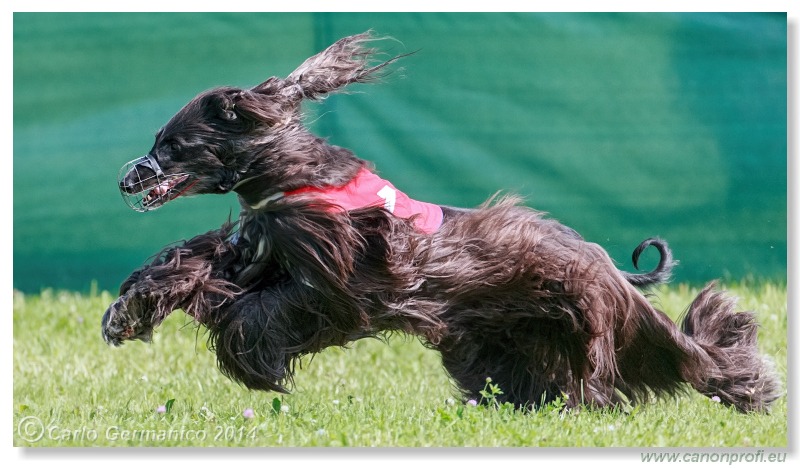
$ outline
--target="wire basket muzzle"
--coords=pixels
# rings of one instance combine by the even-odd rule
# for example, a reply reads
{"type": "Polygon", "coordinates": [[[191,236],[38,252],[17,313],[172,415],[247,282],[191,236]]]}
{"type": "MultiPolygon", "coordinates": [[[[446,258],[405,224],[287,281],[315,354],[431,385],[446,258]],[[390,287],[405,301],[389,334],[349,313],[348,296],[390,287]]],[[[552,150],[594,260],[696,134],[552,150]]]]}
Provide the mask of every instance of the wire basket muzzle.
{"type": "Polygon", "coordinates": [[[148,154],[125,163],[120,169],[118,175],[118,186],[124,202],[132,209],[138,212],[145,212],[157,209],[180,195],[182,191],[178,189],[179,185],[189,177],[189,173],[182,173],[167,175],[162,170],[155,157],[148,154]]]}

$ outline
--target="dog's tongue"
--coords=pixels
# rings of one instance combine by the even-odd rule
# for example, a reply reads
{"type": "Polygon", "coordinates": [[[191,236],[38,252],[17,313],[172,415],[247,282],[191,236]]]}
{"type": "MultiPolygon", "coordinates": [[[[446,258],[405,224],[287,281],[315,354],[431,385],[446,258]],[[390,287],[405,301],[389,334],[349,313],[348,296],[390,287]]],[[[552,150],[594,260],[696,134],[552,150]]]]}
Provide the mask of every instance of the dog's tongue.
{"type": "Polygon", "coordinates": [[[142,205],[150,208],[157,207],[177,197],[190,188],[192,184],[185,188],[179,194],[175,189],[179,184],[187,179],[188,175],[183,174],[171,176],[168,180],[161,182],[149,190],[142,200],[142,205]]]}
{"type": "Polygon", "coordinates": [[[157,196],[162,196],[166,194],[167,194],[171,187],[171,185],[169,181],[162,183],[158,186],[152,189],[151,191],[152,195],[157,196]]]}

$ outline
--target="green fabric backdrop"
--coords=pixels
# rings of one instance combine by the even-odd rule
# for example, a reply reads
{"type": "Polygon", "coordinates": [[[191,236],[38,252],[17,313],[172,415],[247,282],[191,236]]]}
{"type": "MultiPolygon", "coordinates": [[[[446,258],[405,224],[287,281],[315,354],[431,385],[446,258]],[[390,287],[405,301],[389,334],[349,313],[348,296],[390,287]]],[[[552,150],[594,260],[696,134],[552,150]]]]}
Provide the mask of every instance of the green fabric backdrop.
{"type": "MultiPolygon", "coordinates": [[[[381,43],[393,53],[417,52],[381,84],[356,87],[357,93],[336,96],[308,108],[309,122],[318,133],[376,163],[380,173],[415,198],[446,204],[475,206],[500,189],[524,195],[529,205],[546,211],[607,249],[623,268],[630,269],[629,252],[644,238],[658,234],[668,240],[680,262],[675,280],[698,283],[717,278],[785,279],[787,243],[786,14],[22,14],[14,14],[14,287],[30,292],[45,287],[87,289],[92,281],[113,290],[128,273],[165,245],[215,227],[238,212],[235,196],[207,196],[177,201],[153,213],[138,214],[126,208],[115,187],[118,167],[148,150],[157,129],[194,94],[217,85],[251,86],[272,75],[286,76],[300,62],[338,38],[370,29],[397,39],[381,43]]],[[[644,262],[649,269],[656,260],[653,253],[644,262]]]]}

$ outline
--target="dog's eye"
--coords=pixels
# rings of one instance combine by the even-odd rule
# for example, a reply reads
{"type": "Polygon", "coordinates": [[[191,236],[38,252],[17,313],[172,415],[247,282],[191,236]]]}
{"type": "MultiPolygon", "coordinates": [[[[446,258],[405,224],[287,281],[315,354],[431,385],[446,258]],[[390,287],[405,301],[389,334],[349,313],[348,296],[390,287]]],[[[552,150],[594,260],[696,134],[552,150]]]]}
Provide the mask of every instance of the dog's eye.
{"type": "Polygon", "coordinates": [[[178,152],[181,150],[181,146],[179,143],[175,142],[172,142],[169,147],[172,152],[178,152]]]}

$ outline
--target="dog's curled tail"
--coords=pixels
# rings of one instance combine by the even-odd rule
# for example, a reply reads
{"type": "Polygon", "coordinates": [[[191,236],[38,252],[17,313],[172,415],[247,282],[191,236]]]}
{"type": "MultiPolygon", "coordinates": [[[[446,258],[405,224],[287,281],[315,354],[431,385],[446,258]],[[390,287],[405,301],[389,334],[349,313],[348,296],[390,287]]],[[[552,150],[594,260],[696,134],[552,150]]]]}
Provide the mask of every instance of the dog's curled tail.
{"type": "Polygon", "coordinates": [[[645,287],[669,282],[673,267],[678,264],[673,258],[672,253],[666,241],[656,237],[646,239],[637,246],[632,255],[632,260],[634,268],[638,269],[638,261],[643,251],[650,246],[654,246],[658,251],[660,255],[660,259],[656,268],[650,272],[638,274],[623,272],[623,275],[630,284],[639,287],[645,287]]]}
{"type": "Polygon", "coordinates": [[[741,412],[767,412],[770,406],[781,394],[781,385],[768,359],[760,354],[757,347],[757,335],[758,325],[752,312],[735,312],[736,301],[715,289],[715,284],[711,283],[705,287],[689,307],[682,323],[682,331],[688,336],[707,354],[713,365],[699,373],[689,372],[694,377],[688,377],[690,384],[699,392],[713,399],[715,396],[723,403],[734,407],[741,412]]]}

